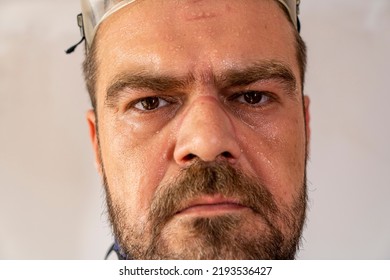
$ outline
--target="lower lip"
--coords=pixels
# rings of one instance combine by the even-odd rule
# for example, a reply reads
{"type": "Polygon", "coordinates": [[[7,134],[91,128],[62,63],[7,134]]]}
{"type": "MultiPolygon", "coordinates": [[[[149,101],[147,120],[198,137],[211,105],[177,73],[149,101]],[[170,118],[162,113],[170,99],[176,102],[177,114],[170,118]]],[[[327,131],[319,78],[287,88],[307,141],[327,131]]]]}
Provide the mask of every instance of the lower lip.
{"type": "Polygon", "coordinates": [[[222,203],[220,204],[214,204],[196,205],[188,208],[178,213],[180,215],[212,215],[217,215],[236,212],[241,211],[248,208],[237,204],[229,203],[222,203]]]}

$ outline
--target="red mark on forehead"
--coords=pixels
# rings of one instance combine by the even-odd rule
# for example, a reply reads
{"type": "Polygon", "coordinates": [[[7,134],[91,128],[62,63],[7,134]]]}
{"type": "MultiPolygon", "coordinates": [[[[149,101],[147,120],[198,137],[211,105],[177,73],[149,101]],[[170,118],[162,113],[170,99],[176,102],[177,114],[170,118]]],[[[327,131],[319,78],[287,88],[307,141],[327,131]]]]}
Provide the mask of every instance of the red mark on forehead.
{"type": "Polygon", "coordinates": [[[211,3],[207,1],[201,0],[190,0],[187,2],[186,9],[186,13],[184,17],[186,21],[193,21],[207,19],[213,18],[217,16],[218,16],[217,11],[215,5],[212,5],[212,1],[211,3]]]}
{"type": "Polygon", "coordinates": [[[194,21],[197,20],[213,18],[217,16],[217,14],[213,12],[200,11],[198,12],[194,12],[186,16],[186,20],[190,21],[194,21]]]}
{"type": "Polygon", "coordinates": [[[230,12],[232,9],[232,7],[228,4],[225,5],[226,11],[230,12]]]}

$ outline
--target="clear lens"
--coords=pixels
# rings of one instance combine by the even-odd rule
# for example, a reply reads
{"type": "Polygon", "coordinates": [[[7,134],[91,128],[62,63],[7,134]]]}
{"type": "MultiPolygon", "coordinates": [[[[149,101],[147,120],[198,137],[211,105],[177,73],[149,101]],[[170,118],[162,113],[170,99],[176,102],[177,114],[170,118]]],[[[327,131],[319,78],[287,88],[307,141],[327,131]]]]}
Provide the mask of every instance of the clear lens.
{"type": "MultiPolygon", "coordinates": [[[[84,32],[88,46],[89,48],[91,45],[97,29],[100,23],[109,16],[125,6],[137,0],[81,0],[82,13],[83,17],[83,22],[84,32]]],[[[297,27],[297,7],[301,0],[277,0],[280,2],[288,9],[291,18],[295,26],[297,27]]]]}

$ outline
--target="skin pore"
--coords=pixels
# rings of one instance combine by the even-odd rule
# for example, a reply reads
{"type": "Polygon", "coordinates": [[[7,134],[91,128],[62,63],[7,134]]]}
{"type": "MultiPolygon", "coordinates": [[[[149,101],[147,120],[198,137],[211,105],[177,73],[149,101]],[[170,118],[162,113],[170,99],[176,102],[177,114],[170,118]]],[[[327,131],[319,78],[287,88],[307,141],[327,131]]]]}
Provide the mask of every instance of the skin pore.
{"type": "Polygon", "coordinates": [[[294,29],[275,0],[255,0],[233,1],[223,0],[205,1],[143,0],[129,5],[106,19],[101,25],[95,39],[98,70],[96,80],[96,111],[88,112],[88,120],[98,168],[104,180],[110,217],[116,237],[126,257],[141,259],[287,259],[294,258],[304,221],[306,204],[306,161],[309,132],[308,98],[303,98],[301,75],[296,57],[294,29]]]}

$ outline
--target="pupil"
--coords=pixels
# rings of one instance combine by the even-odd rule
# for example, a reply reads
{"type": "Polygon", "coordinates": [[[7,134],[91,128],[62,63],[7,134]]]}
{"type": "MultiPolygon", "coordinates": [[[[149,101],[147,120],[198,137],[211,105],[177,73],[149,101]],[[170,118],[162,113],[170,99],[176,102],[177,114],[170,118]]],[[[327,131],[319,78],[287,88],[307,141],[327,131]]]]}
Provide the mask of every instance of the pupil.
{"type": "Polygon", "coordinates": [[[142,102],[142,106],[143,106],[145,110],[151,110],[156,109],[159,105],[159,99],[156,97],[147,97],[149,98],[145,98],[142,102]]]}
{"type": "Polygon", "coordinates": [[[250,104],[255,104],[260,102],[263,96],[261,93],[257,92],[248,92],[244,94],[244,100],[250,104]]]}

